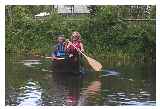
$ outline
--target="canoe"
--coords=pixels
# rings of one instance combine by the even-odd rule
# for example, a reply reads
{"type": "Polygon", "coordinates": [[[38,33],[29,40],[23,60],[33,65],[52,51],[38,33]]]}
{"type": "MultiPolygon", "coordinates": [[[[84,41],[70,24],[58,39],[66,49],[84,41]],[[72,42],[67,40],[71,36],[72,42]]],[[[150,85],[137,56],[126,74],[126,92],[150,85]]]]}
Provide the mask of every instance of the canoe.
{"type": "Polygon", "coordinates": [[[53,71],[56,72],[61,72],[70,73],[79,74],[80,72],[80,61],[79,56],[74,56],[74,57],[66,59],[54,60],[52,61],[53,71]]]}

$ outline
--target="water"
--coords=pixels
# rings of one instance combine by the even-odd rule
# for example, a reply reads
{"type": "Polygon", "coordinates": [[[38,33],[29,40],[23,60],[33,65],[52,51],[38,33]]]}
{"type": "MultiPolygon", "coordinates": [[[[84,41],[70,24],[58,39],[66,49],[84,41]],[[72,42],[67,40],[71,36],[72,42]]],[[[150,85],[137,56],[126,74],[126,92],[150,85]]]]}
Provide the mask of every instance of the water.
{"type": "Polygon", "coordinates": [[[61,73],[53,72],[52,63],[48,60],[41,58],[30,57],[20,56],[16,56],[6,55],[6,87],[5,91],[6,97],[5,101],[6,105],[15,106],[22,106],[26,105],[35,106],[63,106],[65,105],[70,106],[74,106],[78,105],[82,106],[95,105],[104,105],[108,106],[121,105],[148,105],[153,106],[157,103],[155,102],[156,96],[156,80],[155,63],[147,62],[144,63],[142,62],[130,60],[113,58],[112,59],[104,58],[102,62],[103,68],[101,72],[95,72],[91,70],[93,69],[86,68],[83,70],[83,74],[79,75],[75,75],[68,73],[61,73]]]}

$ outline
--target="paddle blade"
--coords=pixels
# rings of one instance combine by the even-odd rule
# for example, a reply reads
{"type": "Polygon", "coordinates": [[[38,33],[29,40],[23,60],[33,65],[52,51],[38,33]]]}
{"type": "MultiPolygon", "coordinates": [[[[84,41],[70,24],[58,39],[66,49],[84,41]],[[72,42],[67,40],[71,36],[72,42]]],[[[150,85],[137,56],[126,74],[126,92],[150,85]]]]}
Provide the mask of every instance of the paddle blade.
{"type": "Polygon", "coordinates": [[[88,57],[86,57],[87,60],[91,67],[96,71],[100,71],[102,68],[102,67],[101,63],[92,58],[88,57]]]}
{"type": "MultiPolygon", "coordinates": [[[[57,60],[64,60],[66,58],[57,58],[57,60]]],[[[52,57],[44,57],[47,59],[52,59],[52,57]]]]}
{"type": "Polygon", "coordinates": [[[44,57],[47,59],[52,59],[52,57],[44,57]]]}

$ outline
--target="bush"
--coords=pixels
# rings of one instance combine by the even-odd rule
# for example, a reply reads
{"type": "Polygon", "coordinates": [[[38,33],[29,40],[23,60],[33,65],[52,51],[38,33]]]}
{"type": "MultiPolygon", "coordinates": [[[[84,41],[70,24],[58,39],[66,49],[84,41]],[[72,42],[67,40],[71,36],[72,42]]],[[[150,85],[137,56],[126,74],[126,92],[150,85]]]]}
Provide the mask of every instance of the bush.
{"type": "MultiPolygon", "coordinates": [[[[128,21],[123,18],[129,18],[127,14],[123,14],[129,12],[129,6],[94,6],[93,10],[92,12],[92,7],[90,7],[91,15],[69,16],[64,17],[60,15],[54,10],[50,13],[52,13],[49,17],[42,19],[35,19],[33,16],[33,9],[28,8],[28,6],[13,6],[11,7],[7,6],[6,9],[7,14],[6,15],[6,52],[16,52],[20,51],[26,53],[39,54],[43,54],[48,55],[52,50],[52,45],[56,42],[56,38],[57,34],[64,34],[68,39],[73,31],[80,31],[85,47],[87,53],[95,55],[100,55],[100,54],[104,56],[110,54],[116,55],[120,55],[139,56],[147,56],[155,58],[156,46],[155,47],[156,42],[155,27],[155,21],[147,20],[149,21],[128,21]],[[7,11],[11,8],[11,12],[7,11]]],[[[152,7],[150,11],[152,15],[148,14],[144,17],[151,18],[155,18],[154,12],[155,8],[152,7]]],[[[136,16],[137,13],[133,13],[133,16],[137,18],[138,15],[136,16]]],[[[142,14],[143,15],[144,11],[142,14]]]]}

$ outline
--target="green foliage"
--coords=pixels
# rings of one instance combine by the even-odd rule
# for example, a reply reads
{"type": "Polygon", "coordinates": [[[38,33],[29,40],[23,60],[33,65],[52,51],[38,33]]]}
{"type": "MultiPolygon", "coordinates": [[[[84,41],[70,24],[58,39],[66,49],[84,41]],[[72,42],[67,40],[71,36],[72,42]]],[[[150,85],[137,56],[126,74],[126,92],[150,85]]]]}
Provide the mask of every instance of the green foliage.
{"type": "Polygon", "coordinates": [[[73,31],[80,31],[85,47],[87,53],[94,55],[103,55],[103,56],[112,54],[113,55],[119,55],[140,56],[150,56],[155,58],[155,47],[156,42],[155,27],[155,21],[149,20],[145,21],[128,21],[125,19],[135,19],[139,18],[144,19],[155,19],[155,6],[95,6],[90,6],[88,7],[91,13],[89,15],[69,16],[63,16],[58,14],[56,10],[52,9],[52,6],[6,6],[6,51],[9,52],[32,53],[37,54],[43,54],[47,55],[52,51],[52,47],[56,40],[57,34],[64,34],[68,39],[73,31]],[[52,13],[49,17],[38,19],[34,18],[34,15],[44,11],[52,13]]]}

